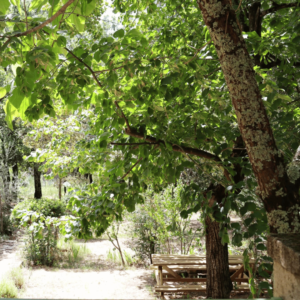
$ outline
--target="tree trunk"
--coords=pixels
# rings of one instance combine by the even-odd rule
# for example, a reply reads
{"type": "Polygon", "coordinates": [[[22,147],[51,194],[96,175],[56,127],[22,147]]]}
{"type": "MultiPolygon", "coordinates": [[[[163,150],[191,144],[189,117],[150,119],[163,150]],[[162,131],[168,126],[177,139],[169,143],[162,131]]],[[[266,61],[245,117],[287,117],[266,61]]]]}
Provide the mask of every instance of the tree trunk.
{"type": "Polygon", "coordinates": [[[62,198],[62,179],[60,178],[58,178],[59,184],[58,183],[59,196],[60,201],[62,198]]]}
{"type": "MultiPolygon", "coordinates": [[[[296,204],[300,203],[296,187],[289,180],[285,168],[284,160],[282,155],[277,149],[266,111],[262,99],[255,77],[255,73],[253,69],[253,63],[246,48],[245,42],[242,35],[230,0],[198,0],[198,4],[202,12],[204,20],[209,30],[217,52],[237,118],[238,125],[246,147],[248,154],[259,188],[259,194],[267,212],[275,211],[275,215],[269,215],[269,222],[273,233],[281,230],[279,227],[281,222],[275,225],[270,222],[270,218],[276,218],[282,211],[286,212],[296,204]]],[[[293,229],[297,227],[292,224],[296,215],[289,213],[288,220],[283,227],[293,229]]],[[[283,217],[281,221],[285,221],[283,217]]]]}
{"type": "Polygon", "coordinates": [[[40,199],[42,198],[42,194],[41,177],[41,172],[39,170],[39,165],[38,163],[34,163],[34,184],[35,188],[34,197],[36,199],[40,199]]]}
{"type": "Polygon", "coordinates": [[[229,267],[228,254],[228,244],[222,245],[220,236],[219,235],[220,227],[220,223],[211,220],[210,217],[206,217],[205,221],[206,225],[206,254],[207,276],[207,297],[217,298],[222,299],[229,298],[231,290],[234,288],[230,279],[229,267]]]}
{"type": "Polygon", "coordinates": [[[3,219],[3,215],[2,202],[2,198],[0,194],[0,226],[1,234],[4,234],[3,219]]]}
{"type": "Polygon", "coordinates": [[[9,167],[5,165],[3,165],[3,175],[2,177],[4,190],[3,191],[5,196],[4,203],[5,201],[8,206],[11,199],[11,190],[10,185],[11,179],[9,169],[9,167]]]}
{"type": "Polygon", "coordinates": [[[12,183],[12,191],[13,199],[16,200],[17,200],[18,194],[18,164],[16,163],[12,168],[13,172],[12,183]]]}

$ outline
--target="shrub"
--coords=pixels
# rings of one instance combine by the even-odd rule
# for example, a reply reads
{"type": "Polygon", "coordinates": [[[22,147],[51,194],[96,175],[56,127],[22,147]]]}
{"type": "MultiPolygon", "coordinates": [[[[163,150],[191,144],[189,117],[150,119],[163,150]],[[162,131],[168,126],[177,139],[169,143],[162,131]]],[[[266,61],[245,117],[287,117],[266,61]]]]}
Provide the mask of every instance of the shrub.
{"type": "Polygon", "coordinates": [[[11,236],[14,230],[12,222],[9,216],[4,214],[2,215],[3,217],[3,233],[4,235],[11,236]]]}
{"type": "Polygon", "coordinates": [[[24,254],[26,260],[33,263],[33,265],[40,265],[53,266],[57,252],[58,228],[48,223],[45,227],[42,220],[38,222],[34,222],[29,228],[27,233],[27,237],[25,241],[24,254]]]}
{"type": "Polygon", "coordinates": [[[11,218],[18,223],[16,219],[17,211],[23,210],[34,211],[40,214],[43,214],[46,218],[47,216],[52,217],[58,217],[56,218],[63,216],[66,212],[66,205],[63,201],[44,198],[40,199],[27,199],[17,204],[13,209],[11,218]]]}
{"type": "Polygon", "coordinates": [[[17,298],[18,290],[14,283],[14,281],[10,279],[3,279],[0,283],[0,298],[17,298]]]}

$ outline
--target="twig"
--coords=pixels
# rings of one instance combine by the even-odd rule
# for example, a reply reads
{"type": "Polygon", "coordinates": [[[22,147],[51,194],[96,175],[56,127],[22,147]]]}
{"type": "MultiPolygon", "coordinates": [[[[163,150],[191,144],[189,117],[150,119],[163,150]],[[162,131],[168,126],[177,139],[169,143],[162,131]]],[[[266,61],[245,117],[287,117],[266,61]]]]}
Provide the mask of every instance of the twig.
{"type": "Polygon", "coordinates": [[[236,11],[237,13],[240,8],[242,1],[243,0],[240,0],[240,2],[238,7],[235,11],[235,13],[236,11]]]}
{"type": "Polygon", "coordinates": [[[196,56],[199,52],[209,44],[213,41],[211,40],[204,45],[204,46],[197,50],[195,54],[189,61],[184,64],[186,64],[190,63],[196,56]]]}
{"type": "Polygon", "coordinates": [[[206,78],[207,78],[214,73],[222,69],[220,68],[222,67],[219,67],[217,68],[207,75],[203,77],[206,78]]]}
{"type": "Polygon", "coordinates": [[[158,143],[151,143],[147,142],[143,143],[116,143],[112,142],[109,144],[114,145],[151,145],[160,144],[158,143]]]}
{"type": "Polygon", "coordinates": [[[61,7],[54,15],[47,20],[41,24],[24,32],[16,34],[12,36],[7,37],[8,39],[2,46],[0,50],[5,48],[8,43],[10,42],[11,38],[15,37],[19,37],[27,35],[37,31],[41,29],[50,23],[60,15],[64,13],[65,11],[75,0],[69,0],[66,4],[61,7]]]}
{"type": "Polygon", "coordinates": [[[143,158],[142,156],[140,159],[138,159],[136,163],[120,178],[123,179],[132,171],[132,170],[143,158]]]}
{"type": "Polygon", "coordinates": [[[26,7],[25,0],[23,0],[24,9],[26,21],[26,30],[28,30],[28,26],[27,13],[26,7]]]}
{"type": "Polygon", "coordinates": [[[122,117],[122,119],[123,117],[125,121],[127,126],[128,131],[131,132],[131,129],[128,121],[119,105],[117,101],[114,102],[117,108],[121,111],[122,117]]]}
{"type": "Polygon", "coordinates": [[[94,71],[81,59],[76,56],[72,51],[65,47],[64,49],[66,49],[73,57],[84,65],[86,66],[86,67],[90,72],[100,88],[102,88],[102,86],[98,79],[97,78],[94,71]]]}

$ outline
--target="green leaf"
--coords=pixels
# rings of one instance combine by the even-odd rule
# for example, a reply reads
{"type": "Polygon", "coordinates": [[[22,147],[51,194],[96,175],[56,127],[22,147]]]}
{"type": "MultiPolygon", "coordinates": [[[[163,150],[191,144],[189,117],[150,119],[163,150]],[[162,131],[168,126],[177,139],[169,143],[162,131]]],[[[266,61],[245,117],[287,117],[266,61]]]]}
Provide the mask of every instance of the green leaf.
{"type": "Polygon", "coordinates": [[[118,30],[112,35],[116,38],[123,38],[125,34],[125,31],[122,29],[118,30]]]}
{"type": "Polygon", "coordinates": [[[39,9],[49,1],[46,0],[32,0],[32,2],[30,4],[30,10],[35,10],[33,9],[39,10],[41,10],[39,9]]]}
{"type": "Polygon", "coordinates": [[[234,222],[230,224],[232,228],[239,230],[241,229],[241,225],[238,223],[234,222]]]}
{"type": "Polygon", "coordinates": [[[14,107],[18,109],[20,106],[24,98],[24,94],[23,96],[20,92],[20,88],[18,87],[14,89],[11,97],[9,97],[9,100],[12,105],[14,105],[14,107]]]}
{"type": "Polygon", "coordinates": [[[188,218],[188,214],[187,210],[184,210],[180,212],[180,216],[184,219],[187,219],[188,218]]]}
{"type": "Polygon", "coordinates": [[[264,244],[260,243],[258,244],[257,245],[257,249],[263,251],[267,250],[266,246],[264,244]]]}
{"type": "Polygon", "coordinates": [[[6,90],[4,87],[0,87],[0,98],[2,98],[6,95],[7,91],[6,90]]]}
{"type": "Polygon", "coordinates": [[[8,9],[10,5],[10,4],[8,0],[1,0],[0,11],[1,14],[4,15],[5,15],[5,14],[8,9]]]}
{"type": "Polygon", "coordinates": [[[66,39],[64,36],[59,36],[59,39],[58,37],[57,42],[58,46],[62,47],[66,47],[67,40],[66,39]]]}
{"type": "Polygon", "coordinates": [[[239,247],[242,246],[242,234],[238,233],[235,233],[235,234],[232,239],[233,246],[234,245],[239,247]]]}
{"type": "Polygon", "coordinates": [[[173,77],[169,76],[164,78],[161,80],[161,85],[167,85],[172,83],[172,78],[173,77]]]}

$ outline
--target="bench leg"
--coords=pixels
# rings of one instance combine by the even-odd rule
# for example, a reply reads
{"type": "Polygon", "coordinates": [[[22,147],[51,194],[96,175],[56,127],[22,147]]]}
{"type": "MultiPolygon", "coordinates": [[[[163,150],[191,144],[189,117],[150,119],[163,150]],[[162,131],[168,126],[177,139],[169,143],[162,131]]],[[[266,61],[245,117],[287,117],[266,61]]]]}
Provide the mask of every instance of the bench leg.
{"type": "MultiPolygon", "coordinates": [[[[163,284],[163,279],[162,266],[159,266],[158,269],[159,276],[157,277],[159,277],[159,281],[158,283],[161,287],[163,284]]],[[[160,292],[160,295],[161,299],[164,299],[164,292],[160,292]]]]}

